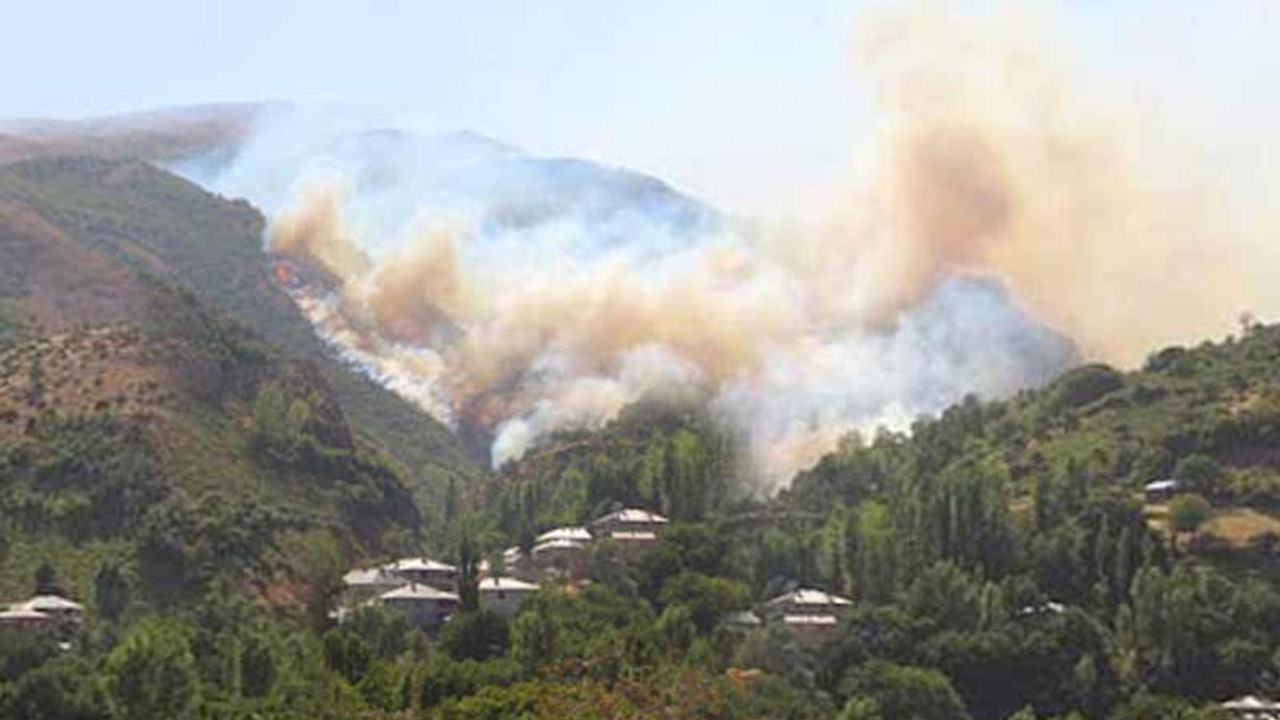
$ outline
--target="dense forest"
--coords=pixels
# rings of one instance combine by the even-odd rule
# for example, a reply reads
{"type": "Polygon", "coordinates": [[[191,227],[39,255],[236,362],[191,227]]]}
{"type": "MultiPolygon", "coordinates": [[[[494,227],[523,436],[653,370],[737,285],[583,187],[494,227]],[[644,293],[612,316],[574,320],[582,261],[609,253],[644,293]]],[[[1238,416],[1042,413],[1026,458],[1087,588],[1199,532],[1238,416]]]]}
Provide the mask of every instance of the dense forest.
{"type": "Polygon", "coordinates": [[[754,490],[745,442],[694,394],[645,398],[602,429],[561,434],[492,474],[471,466],[439,425],[374,389],[294,336],[301,321],[272,286],[256,243],[261,217],[144,164],[101,160],[38,160],[0,169],[0,601],[56,594],[85,604],[83,621],[46,629],[0,628],[0,718],[137,720],[287,718],[726,718],[934,720],[1213,718],[1228,697],[1280,693],[1280,452],[1280,327],[1244,321],[1238,336],[1196,347],[1160,349],[1133,373],[1087,364],[1036,390],[998,401],[970,398],[904,432],[851,437],[773,498],[754,490]],[[587,583],[548,582],[509,619],[481,608],[475,593],[483,559],[495,573],[504,549],[530,547],[543,530],[590,521],[622,506],[663,513],[672,522],[643,554],[626,557],[608,541],[591,545],[587,583]],[[461,608],[438,632],[425,632],[386,607],[364,606],[335,621],[346,570],[421,552],[458,565],[461,608]],[[807,644],[781,624],[743,625],[733,617],[802,586],[853,598],[827,642],[807,644]],[[1170,496],[1147,496],[1143,486],[1170,478],[1177,484],[1170,496]]]}

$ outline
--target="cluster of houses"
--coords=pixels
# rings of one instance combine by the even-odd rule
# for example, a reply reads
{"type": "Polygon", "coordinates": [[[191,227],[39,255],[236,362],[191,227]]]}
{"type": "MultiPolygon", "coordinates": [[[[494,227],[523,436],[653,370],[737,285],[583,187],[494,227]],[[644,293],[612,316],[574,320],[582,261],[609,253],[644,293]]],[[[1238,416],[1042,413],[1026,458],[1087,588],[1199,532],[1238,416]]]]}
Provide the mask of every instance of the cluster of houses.
{"type": "Polygon", "coordinates": [[[52,594],[39,594],[24,602],[11,605],[0,611],[0,628],[30,630],[64,626],[77,623],[81,620],[84,609],[82,605],[61,596],[52,594]]]}
{"type": "MultiPolygon", "coordinates": [[[[605,537],[615,543],[621,558],[636,558],[655,543],[668,520],[660,515],[639,509],[623,509],[601,517],[590,527],[563,527],[541,533],[528,553],[515,546],[504,551],[501,573],[485,562],[481,564],[478,591],[481,608],[511,618],[523,603],[546,583],[579,584],[587,580],[591,546],[605,537]]],[[[401,559],[382,566],[352,570],[344,577],[345,593],[343,605],[336,614],[340,621],[356,607],[373,603],[404,613],[414,625],[434,630],[459,608],[460,599],[457,593],[458,568],[432,559],[414,557],[401,559]]]]}
{"type": "MultiPolygon", "coordinates": [[[[560,527],[539,534],[528,552],[516,546],[503,551],[501,569],[482,562],[478,590],[480,607],[510,619],[543,585],[579,585],[588,581],[591,546],[603,540],[611,542],[618,557],[626,563],[637,559],[656,544],[669,521],[665,517],[642,509],[626,508],[605,515],[587,527],[560,527]]],[[[360,606],[375,604],[404,613],[413,625],[435,631],[460,607],[457,567],[431,559],[414,557],[401,559],[381,566],[353,570],[344,577],[345,591],[341,608],[335,614],[340,621],[360,606]]],[[[800,588],[762,604],[756,611],[737,612],[725,618],[726,624],[743,630],[778,623],[790,629],[802,644],[819,645],[836,636],[841,615],[853,601],[818,590],[800,588]]]]}

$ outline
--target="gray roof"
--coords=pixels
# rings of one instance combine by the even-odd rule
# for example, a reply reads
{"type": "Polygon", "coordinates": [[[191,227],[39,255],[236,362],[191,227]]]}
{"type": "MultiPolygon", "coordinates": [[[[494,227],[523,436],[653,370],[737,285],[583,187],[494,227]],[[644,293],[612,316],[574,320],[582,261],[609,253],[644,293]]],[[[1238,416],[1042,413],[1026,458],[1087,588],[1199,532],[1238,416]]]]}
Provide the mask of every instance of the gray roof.
{"type": "Polygon", "coordinates": [[[774,606],[786,604],[801,606],[848,606],[853,604],[851,600],[819,590],[813,589],[801,588],[768,601],[765,606],[774,606]]]}
{"type": "Polygon", "coordinates": [[[411,584],[386,592],[379,596],[383,600],[446,600],[459,601],[459,595],[437,589],[427,585],[411,584]]]}

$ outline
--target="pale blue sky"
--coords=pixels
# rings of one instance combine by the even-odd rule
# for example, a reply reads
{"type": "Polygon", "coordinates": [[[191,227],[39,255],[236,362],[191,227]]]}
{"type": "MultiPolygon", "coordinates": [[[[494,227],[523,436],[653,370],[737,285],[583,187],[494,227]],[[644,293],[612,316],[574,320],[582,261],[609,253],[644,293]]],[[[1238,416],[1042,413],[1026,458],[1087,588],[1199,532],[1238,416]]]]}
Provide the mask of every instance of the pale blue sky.
{"type": "MultiPolygon", "coordinates": [[[[462,127],[488,133],[538,152],[576,154],[661,172],[704,191],[714,177],[728,182],[770,169],[787,181],[823,175],[842,163],[849,126],[860,122],[857,80],[847,77],[846,47],[853,15],[868,0],[648,0],[622,3],[599,0],[373,0],[363,2],[328,0],[13,0],[5,5],[6,38],[0,45],[0,116],[76,117],[187,103],[263,99],[327,101],[373,110],[415,125],[462,127]]],[[[1278,0],[1046,0],[1056,7],[1090,62],[1121,63],[1157,76],[1186,73],[1170,86],[1216,87],[1231,103],[1257,91],[1240,82],[1242,97],[1233,96],[1230,79],[1245,71],[1264,77],[1280,68],[1274,51],[1259,59],[1275,37],[1278,0]]]]}

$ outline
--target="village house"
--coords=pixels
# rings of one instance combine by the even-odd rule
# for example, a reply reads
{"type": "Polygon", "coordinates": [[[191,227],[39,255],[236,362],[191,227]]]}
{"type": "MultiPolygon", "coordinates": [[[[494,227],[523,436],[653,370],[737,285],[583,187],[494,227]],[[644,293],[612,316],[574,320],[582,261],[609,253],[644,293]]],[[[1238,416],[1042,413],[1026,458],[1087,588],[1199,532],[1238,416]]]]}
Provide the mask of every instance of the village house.
{"type": "Polygon", "coordinates": [[[514,616],[524,602],[539,591],[539,585],[508,577],[491,577],[480,580],[478,590],[481,608],[489,611],[508,619],[514,616]]]}
{"type": "Polygon", "coordinates": [[[581,582],[587,580],[590,551],[588,544],[570,539],[553,539],[535,545],[531,552],[531,561],[539,578],[552,578],[570,582],[581,582]]]}
{"type": "Polygon", "coordinates": [[[426,558],[413,557],[401,559],[383,567],[386,572],[399,577],[410,583],[427,585],[444,590],[452,590],[456,588],[458,572],[455,566],[426,558]]]}
{"type": "Polygon", "coordinates": [[[668,519],[660,515],[642,509],[632,508],[627,508],[612,512],[596,520],[591,526],[595,537],[607,537],[619,532],[642,533],[653,533],[656,537],[669,523],[668,519]]]}
{"type": "Polygon", "coordinates": [[[403,613],[411,625],[428,630],[438,629],[448,616],[457,611],[460,605],[459,595],[427,585],[419,584],[410,584],[381,594],[378,599],[382,606],[393,611],[403,613]]]}
{"type": "Polygon", "coordinates": [[[779,623],[790,630],[801,644],[811,647],[819,646],[836,638],[841,614],[853,604],[851,600],[816,589],[801,588],[768,601],[762,607],[763,612],[770,622],[779,623]]]}
{"type": "Polygon", "coordinates": [[[660,532],[670,523],[666,517],[641,509],[627,508],[610,513],[596,520],[591,527],[596,539],[611,539],[620,558],[627,561],[635,561],[658,542],[660,532]]]}
{"type": "Polygon", "coordinates": [[[774,617],[785,615],[837,615],[853,605],[853,601],[821,590],[801,588],[772,599],[766,602],[763,607],[767,615],[774,617]]]}

